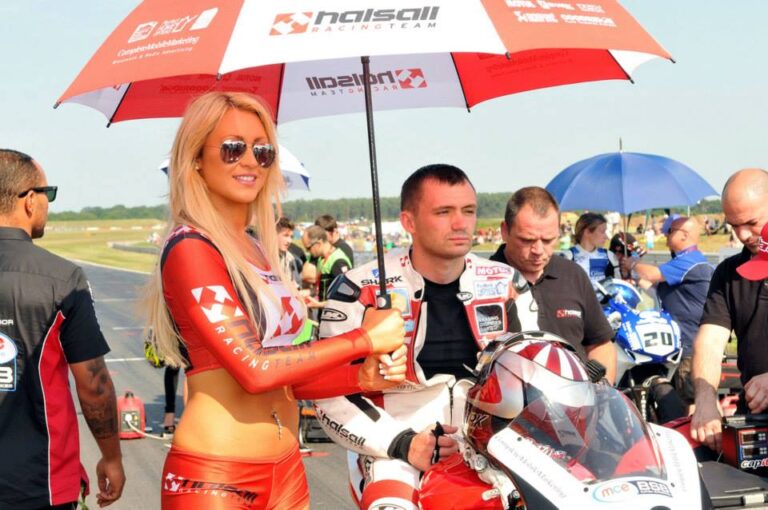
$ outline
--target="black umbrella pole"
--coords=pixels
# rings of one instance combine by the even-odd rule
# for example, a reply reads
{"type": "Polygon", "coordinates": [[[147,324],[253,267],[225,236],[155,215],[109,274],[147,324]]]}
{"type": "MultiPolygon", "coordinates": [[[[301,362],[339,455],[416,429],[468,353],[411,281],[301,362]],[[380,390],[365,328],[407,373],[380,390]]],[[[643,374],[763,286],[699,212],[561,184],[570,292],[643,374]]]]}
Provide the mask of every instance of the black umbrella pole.
{"type": "Polygon", "coordinates": [[[361,60],[363,68],[363,76],[366,114],[372,188],[375,227],[376,231],[376,249],[379,274],[379,295],[376,306],[380,309],[391,309],[391,300],[386,290],[386,277],[384,259],[383,241],[379,191],[375,139],[373,117],[372,97],[370,83],[369,56],[362,56],[361,60]]]}

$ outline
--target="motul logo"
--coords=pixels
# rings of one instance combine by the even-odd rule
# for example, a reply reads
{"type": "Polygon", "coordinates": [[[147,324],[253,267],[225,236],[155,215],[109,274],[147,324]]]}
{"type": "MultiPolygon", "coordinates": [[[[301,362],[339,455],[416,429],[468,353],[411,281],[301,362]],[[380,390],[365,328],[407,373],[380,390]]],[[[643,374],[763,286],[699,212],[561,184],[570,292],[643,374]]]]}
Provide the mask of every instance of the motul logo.
{"type": "Polygon", "coordinates": [[[270,35],[284,35],[304,33],[308,31],[315,32],[330,28],[334,25],[366,23],[376,23],[399,22],[409,23],[432,22],[436,21],[439,13],[439,6],[425,6],[418,8],[394,9],[371,9],[344,11],[329,11],[286,13],[278,14],[273,23],[270,35]]]}
{"type": "MultiPolygon", "coordinates": [[[[424,76],[423,70],[419,68],[403,69],[372,74],[368,77],[370,85],[396,85],[403,89],[427,88],[427,82],[424,76]]],[[[349,74],[351,75],[327,76],[320,77],[314,76],[305,78],[310,90],[330,89],[346,87],[363,86],[364,79],[362,74],[349,74]]]]}

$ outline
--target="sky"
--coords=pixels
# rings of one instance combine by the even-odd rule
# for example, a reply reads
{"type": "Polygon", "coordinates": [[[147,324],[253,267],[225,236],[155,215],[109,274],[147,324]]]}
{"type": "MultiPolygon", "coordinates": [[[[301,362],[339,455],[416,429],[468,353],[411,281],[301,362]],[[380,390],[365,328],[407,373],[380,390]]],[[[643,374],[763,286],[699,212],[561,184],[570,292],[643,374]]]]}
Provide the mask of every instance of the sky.
{"type": "MultiPolygon", "coordinates": [[[[522,93],[482,103],[468,113],[463,109],[427,109],[378,112],[375,117],[381,195],[396,196],[404,179],[423,164],[445,162],[464,168],[479,192],[509,192],[526,185],[545,185],[560,171],[572,163],[597,154],[616,151],[621,137],[625,151],[661,154],[678,160],[695,169],[718,191],[732,172],[743,167],[767,167],[768,71],[768,36],[764,27],[768,12],[766,0],[624,0],[620,2],[675,59],[675,64],[659,59],[643,65],[633,74],[635,84],[625,81],[595,82],[522,93]]],[[[113,28],[141,2],[134,0],[1,0],[0,5],[0,147],[18,149],[32,155],[44,167],[50,183],[59,185],[59,196],[49,210],[56,212],[92,207],[155,205],[165,201],[166,179],[157,167],[169,152],[178,119],[129,120],[106,128],[106,118],[95,110],[73,103],[51,108],[113,28]]],[[[292,191],[287,200],[369,196],[371,188],[364,114],[349,114],[287,123],[278,126],[279,141],[303,162],[311,175],[312,192],[292,191]]]]}

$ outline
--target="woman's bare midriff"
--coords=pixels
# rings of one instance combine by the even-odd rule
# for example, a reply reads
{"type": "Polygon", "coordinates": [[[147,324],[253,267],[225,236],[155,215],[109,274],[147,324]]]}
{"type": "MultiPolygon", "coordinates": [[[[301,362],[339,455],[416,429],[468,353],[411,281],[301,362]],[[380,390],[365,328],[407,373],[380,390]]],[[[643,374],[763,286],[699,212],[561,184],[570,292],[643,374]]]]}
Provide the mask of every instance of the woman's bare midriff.
{"type": "Polygon", "coordinates": [[[191,452],[235,458],[254,459],[279,457],[294,449],[297,443],[296,434],[298,426],[298,408],[289,385],[256,395],[246,392],[225,369],[215,369],[194,374],[188,378],[189,398],[174,436],[173,443],[175,447],[191,452]]]}

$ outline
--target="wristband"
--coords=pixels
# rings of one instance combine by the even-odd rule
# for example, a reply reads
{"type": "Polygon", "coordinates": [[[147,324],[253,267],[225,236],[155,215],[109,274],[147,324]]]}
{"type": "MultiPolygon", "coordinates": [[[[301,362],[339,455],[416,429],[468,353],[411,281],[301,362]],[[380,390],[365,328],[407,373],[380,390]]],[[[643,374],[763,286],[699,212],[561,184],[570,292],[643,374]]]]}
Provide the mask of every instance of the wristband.
{"type": "Polygon", "coordinates": [[[412,441],[416,434],[414,430],[409,428],[401,432],[393,439],[387,452],[388,456],[393,459],[397,459],[408,463],[408,455],[412,441]]]}

